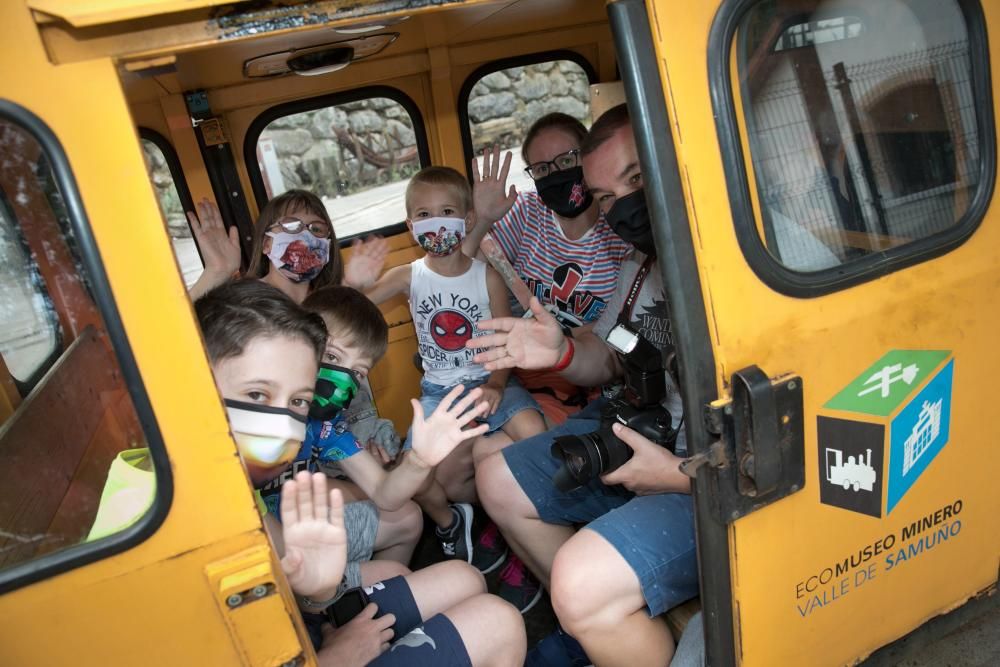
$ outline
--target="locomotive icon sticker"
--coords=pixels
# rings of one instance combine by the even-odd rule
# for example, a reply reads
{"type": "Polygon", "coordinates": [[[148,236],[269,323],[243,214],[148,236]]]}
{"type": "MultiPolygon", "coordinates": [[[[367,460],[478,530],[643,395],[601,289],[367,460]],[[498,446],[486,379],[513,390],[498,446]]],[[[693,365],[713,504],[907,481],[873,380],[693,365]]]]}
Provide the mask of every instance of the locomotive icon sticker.
{"type": "Polygon", "coordinates": [[[954,361],[949,351],[893,350],[885,355],[821,407],[817,422],[820,503],[876,517],[889,515],[948,442],[954,361]]]}

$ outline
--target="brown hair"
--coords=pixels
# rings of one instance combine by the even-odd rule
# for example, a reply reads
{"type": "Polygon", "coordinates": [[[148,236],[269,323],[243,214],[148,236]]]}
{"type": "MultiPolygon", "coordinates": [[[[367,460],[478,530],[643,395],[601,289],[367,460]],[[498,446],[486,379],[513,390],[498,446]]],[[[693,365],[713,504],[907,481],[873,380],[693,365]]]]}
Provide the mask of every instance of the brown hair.
{"type": "Polygon", "coordinates": [[[608,110],[595,121],[587,135],[581,143],[581,155],[588,155],[596,150],[616,133],[619,129],[630,124],[630,118],[627,105],[623,103],[608,110]]]}
{"type": "Polygon", "coordinates": [[[522,157],[525,164],[529,164],[528,151],[531,144],[541,132],[551,129],[557,129],[575,138],[578,142],[582,142],[587,133],[587,128],[577,119],[562,112],[553,112],[539,118],[529,129],[525,136],[522,148],[522,157]]]}
{"type": "Polygon", "coordinates": [[[270,260],[262,253],[266,231],[284,216],[299,211],[306,211],[321,218],[330,225],[331,232],[330,239],[331,244],[329,261],[316,278],[311,281],[310,288],[317,289],[328,285],[341,283],[343,276],[343,263],[335,232],[325,206],[317,196],[305,190],[294,189],[285,192],[269,201],[261,211],[255,224],[250,264],[244,276],[260,278],[267,274],[270,269],[270,260]]]}
{"type": "Polygon", "coordinates": [[[275,287],[256,279],[243,279],[229,282],[213,289],[197,300],[194,305],[210,361],[214,365],[224,360],[242,355],[252,341],[260,337],[271,338],[286,336],[302,340],[314,349],[317,361],[323,356],[327,338],[327,330],[321,317],[304,309],[275,287]]]}
{"type": "Polygon", "coordinates": [[[386,351],[388,342],[388,326],[379,308],[359,291],[345,286],[329,286],[312,292],[303,303],[303,307],[321,316],[327,325],[330,336],[343,338],[342,343],[352,347],[357,347],[375,363],[380,360],[386,351]]]}
{"type": "Polygon", "coordinates": [[[413,176],[406,190],[405,197],[407,216],[411,215],[412,208],[411,200],[412,190],[415,185],[444,186],[454,189],[459,196],[461,204],[467,213],[473,211],[472,192],[469,182],[466,177],[451,167],[439,166],[429,166],[422,169],[413,176]]]}

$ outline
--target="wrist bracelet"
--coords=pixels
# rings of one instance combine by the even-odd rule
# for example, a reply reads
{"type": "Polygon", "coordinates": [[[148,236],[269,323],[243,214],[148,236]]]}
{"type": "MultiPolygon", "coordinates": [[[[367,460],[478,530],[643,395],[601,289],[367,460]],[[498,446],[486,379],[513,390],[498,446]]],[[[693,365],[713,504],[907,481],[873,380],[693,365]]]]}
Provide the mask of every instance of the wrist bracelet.
{"type": "Polygon", "coordinates": [[[566,369],[571,363],[575,354],[575,345],[572,338],[566,337],[567,349],[563,356],[551,370],[560,372],[566,369]]]}

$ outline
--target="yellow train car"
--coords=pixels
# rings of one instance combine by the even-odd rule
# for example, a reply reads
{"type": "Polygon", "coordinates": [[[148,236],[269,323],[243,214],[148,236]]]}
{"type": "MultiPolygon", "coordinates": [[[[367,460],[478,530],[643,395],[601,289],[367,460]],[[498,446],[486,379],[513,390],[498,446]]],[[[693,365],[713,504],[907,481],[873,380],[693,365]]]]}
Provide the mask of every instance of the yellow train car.
{"type": "MultiPolygon", "coordinates": [[[[1000,283],[1000,217],[992,205],[997,167],[992,37],[1000,7],[976,0],[729,0],[683,4],[656,0],[284,0],[233,3],[211,0],[14,0],[0,4],[0,545],[0,663],[7,665],[232,664],[270,666],[315,664],[314,653],[255,506],[207,362],[187,292],[203,265],[183,213],[204,197],[217,202],[227,225],[238,227],[246,262],[252,221],[267,199],[293,187],[310,189],[327,204],[342,242],[376,233],[390,238],[390,266],[419,256],[402,223],[404,184],[420,166],[443,164],[465,172],[475,153],[492,142],[517,149],[530,122],[554,109],[589,121],[593,93],[620,79],[631,111],[677,347],[694,489],[707,656],[710,665],[854,664],[940,615],[996,593],[1000,556],[1000,487],[993,482],[999,427],[988,417],[988,391],[1000,369],[990,305],[1000,283]],[[120,451],[149,447],[150,509],[139,522],[104,537],[90,533],[109,468],[120,451]]],[[[419,381],[414,331],[405,302],[382,306],[390,327],[390,351],[370,377],[378,410],[405,433],[419,381]]]]}

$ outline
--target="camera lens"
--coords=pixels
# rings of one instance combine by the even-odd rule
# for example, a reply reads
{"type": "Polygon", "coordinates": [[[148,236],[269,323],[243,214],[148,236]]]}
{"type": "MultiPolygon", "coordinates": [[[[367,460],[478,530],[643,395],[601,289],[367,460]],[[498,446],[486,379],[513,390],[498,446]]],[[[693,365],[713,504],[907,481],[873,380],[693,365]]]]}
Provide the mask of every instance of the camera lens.
{"type": "Polygon", "coordinates": [[[562,436],[555,439],[551,448],[552,455],[564,462],[552,480],[559,490],[567,492],[580,487],[604,472],[604,462],[606,457],[601,454],[606,450],[601,440],[601,431],[579,435],[562,436]]]}

